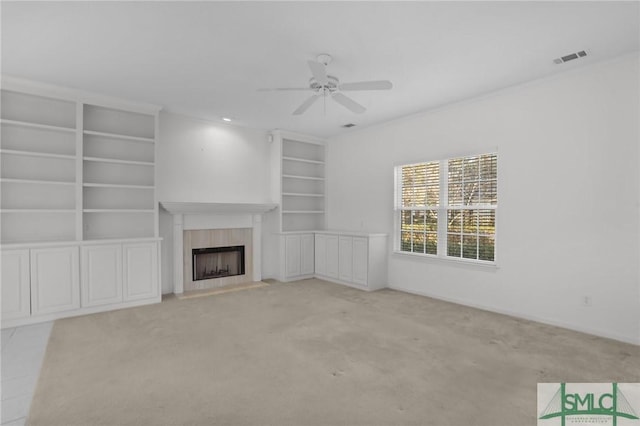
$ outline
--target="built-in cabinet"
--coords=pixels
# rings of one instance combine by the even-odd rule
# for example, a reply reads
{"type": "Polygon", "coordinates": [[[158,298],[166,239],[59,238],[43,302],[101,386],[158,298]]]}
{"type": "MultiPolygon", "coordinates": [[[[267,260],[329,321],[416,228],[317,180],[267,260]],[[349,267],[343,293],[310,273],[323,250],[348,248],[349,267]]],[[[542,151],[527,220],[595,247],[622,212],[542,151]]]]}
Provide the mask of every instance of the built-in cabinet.
{"type": "Polygon", "coordinates": [[[273,182],[275,194],[274,198],[280,199],[279,219],[280,225],[278,230],[282,232],[299,231],[312,231],[318,229],[324,229],[325,223],[325,148],[324,141],[306,136],[276,130],[272,135],[274,147],[273,154],[275,160],[273,165],[281,171],[277,175],[280,180],[273,182]]]}
{"type": "Polygon", "coordinates": [[[154,244],[144,243],[128,243],[123,245],[123,262],[124,272],[123,289],[124,293],[123,295],[125,302],[130,302],[134,301],[160,297],[160,289],[158,285],[159,280],[158,271],[158,252],[157,248],[154,244]]]}
{"type": "Polygon", "coordinates": [[[284,261],[280,269],[287,272],[278,278],[282,281],[290,281],[313,277],[316,277],[366,290],[374,290],[386,287],[387,283],[387,240],[385,234],[376,234],[333,231],[317,231],[312,233],[298,232],[284,233],[280,235],[284,261]]]}
{"type": "Polygon", "coordinates": [[[122,302],[123,298],[122,248],[122,244],[106,244],[102,245],[92,245],[81,247],[82,255],[82,306],[86,307],[112,304],[122,302]]]}
{"type": "Polygon", "coordinates": [[[2,77],[0,126],[1,137],[0,154],[0,214],[2,259],[3,327],[17,324],[26,319],[31,322],[99,310],[113,309],[134,301],[139,304],[159,301],[158,228],[158,210],[155,192],[155,148],[159,107],[125,101],[17,79],[2,77]]]}
{"type": "Polygon", "coordinates": [[[31,313],[35,316],[75,310],[80,308],[79,261],[79,254],[77,245],[67,247],[56,247],[31,249],[30,260],[31,306],[31,313]]]}
{"type": "Polygon", "coordinates": [[[325,228],[325,145],[323,140],[303,135],[277,130],[271,134],[272,148],[272,166],[274,170],[272,185],[273,190],[272,198],[280,200],[279,208],[271,214],[277,216],[276,224],[273,236],[269,236],[264,240],[269,244],[278,245],[277,254],[278,258],[275,263],[278,267],[275,275],[281,282],[313,277],[315,273],[315,246],[314,231],[325,228]]]}
{"type": "Polygon", "coordinates": [[[328,231],[317,231],[315,235],[315,276],[327,280],[344,284],[366,290],[376,290],[387,286],[387,239],[385,234],[374,234],[328,231]]]}
{"type": "Polygon", "coordinates": [[[314,235],[311,233],[292,233],[281,235],[279,239],[279,249],[281,253],[282,264],[280,270],[285,272],[278,278],[283,282],[313,277],[314,273],[314,235]]]}
{"type": "Polygon", "coordinates": [[[16,250],[7,250],[2,252],[1,267],[1,276],[2,316],[2,320],[8,320],[24,318],[29,316],[31,303],[29,260],[29,250],[25,249],[20,249],[16,250]]]}

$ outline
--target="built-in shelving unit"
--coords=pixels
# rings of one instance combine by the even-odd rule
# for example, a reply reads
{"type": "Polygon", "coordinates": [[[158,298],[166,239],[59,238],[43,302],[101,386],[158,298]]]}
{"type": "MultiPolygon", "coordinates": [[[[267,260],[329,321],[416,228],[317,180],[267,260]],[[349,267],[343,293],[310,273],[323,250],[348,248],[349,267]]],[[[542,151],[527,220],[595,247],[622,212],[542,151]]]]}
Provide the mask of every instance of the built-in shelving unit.
{"type": "Polygon", "coordinates": [[[19,84],[2,89],[0,123],[2,142],[0,148],[0,167],[2,244],[41,243],[90,240],[157,237],[157,209],[155,197],[155,150],[157,109],[115,100],[104,100],[92,95],[85,101],[84,96],[48,88],[44,90],[19,84]]]}
{"type": "Polygon", "coordinates": [[[320,141],[301,136],[278,134],[281,145],[281,228],[282,232],[324,229],[325,195],[325,145],[320,141]]]}
{"type": "Polygon", "coordinates": [[[76,169],[76,110],[74,102],[7,90],[3,90],[1,96],[1,129],[0,166],[2,243],[32,242],[41,240],[50,241],[75,240],[76,204],[75,187],[77,178],[76,169]]]}
{"type": "Polygon", "coordinates": [[[11,327],[72,316],[160,302],[160,239],[158,233],[158,208],[155,192],[155,143],[159,107],[3,76],[2,80],[0,124],[0,255],[2,259],[2,327],[11,327]]]}
{"type": "Polygon", "coordinates": [[[154,162],[155,116],[91,105],[84,105],[83,116],[83,225],[83,233],[86,239],[138,237],[148,237],[154,235],[155,202],[154,197],[154,162]]]}

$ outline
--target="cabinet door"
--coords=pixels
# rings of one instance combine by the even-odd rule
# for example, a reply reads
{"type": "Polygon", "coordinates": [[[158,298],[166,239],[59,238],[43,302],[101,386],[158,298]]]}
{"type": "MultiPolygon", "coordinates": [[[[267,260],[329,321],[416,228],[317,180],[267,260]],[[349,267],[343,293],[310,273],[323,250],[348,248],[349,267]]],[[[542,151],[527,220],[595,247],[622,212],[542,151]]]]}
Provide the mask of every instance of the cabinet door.
{"type": "Polygon", "coordinates": [[[112,245],[106,245],[86,246],[81,248],[82,272],[82,278],[81,282],[82,288],[82,307],[103,305],[122,302],[122,247],[119,243],[112,245]]]}
{"type": "Polygon", "coordinates": [[[339,236],[339,279],[346,281],[352,281],[353,273],[352,245],[352,237],[344,236],[339,236]]]}
{"type": "Polygon", "coordinates": [[[300,275],[301,257],[301,244],[300,235],[287,235],[285,238],[285,267],[286,277],[294,277],[300,275]]]}
{"type": "Polygon", "coordinates": [[[326,235],[326,276],[332,278],[338,278],[338,235],[326,235]]]}
{"type": "Polygon", "coordinates": [[[73,310],[80,308],[79,263],[79,254],[78,247],[57,247],[51,248],[32,249],[30,255],[31,285],[31,305],[33,315],[44,314],[73,310]]]}
{"type": "Polygon", "coordinates": [[[301,236],[301,275],[312,275],[314,272],[314,234],[306,234],[301,236]]]}
{"type": "Polygon", "coordinates": [[[156,297],[160,294],[159,290],[158,263],[158,244],[154,242],[152,243],[139,243],[123,244],[123,271],[124,269],[123,281],[124,301],[131,301],[156,297]]]}
{"type": "Polygon", "coordinates": [[[315,234],[315,273],[321,275],[326,275],[326,262],[327,258],[326,251],[326,236],[322,234],[315,234]]]}
{"type": "Polygon", "coordinates": [[[1,291],[2,301],[2,320],[24,318],[30,316],[30,287],[29,264],[29,252],[26,248],[22,250],[12,250],[2,251],[1,291]]]}
{"type": "Polygon", "coordinates": [[[354,237],[353,240],[353,282],[362,285],[367,285],[368,265],[368,238],[354,237]]]}

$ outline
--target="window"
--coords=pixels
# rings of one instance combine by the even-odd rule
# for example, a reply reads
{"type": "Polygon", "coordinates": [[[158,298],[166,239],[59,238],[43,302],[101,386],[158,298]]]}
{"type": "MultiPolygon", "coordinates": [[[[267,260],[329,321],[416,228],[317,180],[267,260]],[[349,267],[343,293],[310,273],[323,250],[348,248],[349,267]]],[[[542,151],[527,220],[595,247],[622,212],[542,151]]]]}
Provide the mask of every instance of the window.
{"type": "Polygon", "coordinates": [[[487,262],[495,262],[495,231],[497,200],[497,154],[485,154],[424,163],[405,165],[396,167],[396,223],[400,226],[396,235],[396,251],[406,252],[487,262]]]}

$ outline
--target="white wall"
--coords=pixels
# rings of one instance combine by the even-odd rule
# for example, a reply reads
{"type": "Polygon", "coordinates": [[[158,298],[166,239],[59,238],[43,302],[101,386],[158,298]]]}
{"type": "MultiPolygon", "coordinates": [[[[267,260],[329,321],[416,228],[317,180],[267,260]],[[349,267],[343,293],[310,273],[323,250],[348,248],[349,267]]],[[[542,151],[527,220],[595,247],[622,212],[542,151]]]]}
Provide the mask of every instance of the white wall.
{"type": "MultiPolygon", "coordinates": [[[[157,196],[159,201],[229,203],[272,203],[270,188],[271,175],[270,154],[271,145],[267,140],[267,132],[207,121],[169,113],[161,113],[159,137],[156,153],[156,168],[157,196]]],[[[160,234],[163,238],[162,251],[162,284],[163,294],[173,292],[173,227],[172,216],[162,208],[160,214],[160,234]]]]}
{"type": "Polygon", "coordinates": [[[497,268],[461,265],[451,261],[422,259],[399,254],[389,255],[389,284],[395,288],[632,342],[640,343],[639,228],[639,74],[638,57],[634,55],[564,73],[557,76],[501,91],[494,94],[333,138],[328,143],[328,223],[330,228],[381,231],[393,235],[393,166],[400,164],[497,150],[499,157],[499,187],[497,268]],[[585,295],[591,298],[593,306],[582,306],[585,295]]]}
{"type": "Polygon", "coordinates": [[[160,116],[160,134],[156,160],[157,174],[157,193],[159,201],[208,202],[253,203],[270,203],[270,145],[265,131],[254,130],[206,121],[163,112],[160,116]]]}

